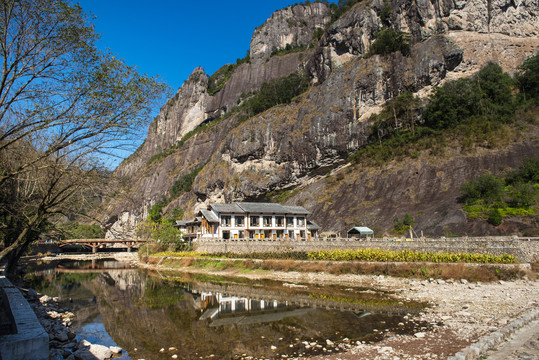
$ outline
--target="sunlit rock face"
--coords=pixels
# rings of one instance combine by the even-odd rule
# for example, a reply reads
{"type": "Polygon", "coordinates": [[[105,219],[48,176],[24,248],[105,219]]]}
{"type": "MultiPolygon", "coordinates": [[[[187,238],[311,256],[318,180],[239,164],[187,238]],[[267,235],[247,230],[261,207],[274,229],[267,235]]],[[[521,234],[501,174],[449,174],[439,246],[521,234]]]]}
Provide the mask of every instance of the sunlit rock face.
{"type": "Polygon", "coordinates": [[[252,38],[250,48],[250,56],[252,61],[258,62],[267,60],[273,52],[281,49],[285,49],[288,44],[291,48],[306,46],[310,44],[317,29],[324,29],[331,19],[329,7],[322,3],[313,3],[311,4],[291,6],[284,9],[277,11],[262,25],[256,29],[252,38]]]}

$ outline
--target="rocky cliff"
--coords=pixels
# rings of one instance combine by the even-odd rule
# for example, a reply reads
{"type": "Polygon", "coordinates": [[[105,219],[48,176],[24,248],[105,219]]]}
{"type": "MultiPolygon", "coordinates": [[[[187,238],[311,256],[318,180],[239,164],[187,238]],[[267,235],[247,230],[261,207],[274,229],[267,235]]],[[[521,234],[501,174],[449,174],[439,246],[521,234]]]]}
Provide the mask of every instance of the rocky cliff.
{"type": "Polygon", "coordinates": [[[483,172],[518,166],[523,157],[539,153],[534,136],[522,137],[512,145],[473,154],[431,157],[421,155],[418,159],[389,164],[387,169],[365,169],[347,164],[348,154],[366,145],[371,125],[369,115],[379,112],[385,102],[405,92],[413,92],[418,98],[425,98],[433,87],[452,79],[468,76],[490,61],[496,61],[507,71],[512,72],[539,47],[537,1],[473,1],[425,0],[412,2],[401,0],[371,0],[357,3],[335,20],[329,7],[321,3],[294,6],[278,11],[254,33],[251,43],[250,61],[231,66],[232,73],[218,92],[212,95],[207,92],[209,78],[202,69],[196,69],[186,82],[165,105],[150,127],[146,141],[138,151],[120,165],[116,172],[125,186],[108,206],[107,214],[114,230],[125,231],[146,217],[148,208],[165,197],[169,201],[168,209],[180,207],[189,215],[209,201],[257,200],[284,189],[292,189],[281,200],[303,205],[313,212],[313,219],[327,229],[341,231],[358,222],[369,223],[382,233],[391,227],[393,217],[406,212],[414,212],[419,229],[432,234],[445,232],[469,233],[500,232],[504,229],[484,229],[468,224],[456,201],[459,186],[467,179],[483,172]],[[288,75],[299,70],[308,73],[312,86],[289,105],[277,106],[247,120],[236,115],[235,109],[265,82],[288,75]],[[409,35],[411,47],[408,56],[396,52],[386,56],[366,56],[377,33],[388,25],[409,35]],[[172,184],[195,169],[200,169],[191,190],[170,199],[172,184]],[[325,31],[318,41],[316,34],[322,27],[325,31]],[[278,49],[290,50],[275,54],[278,49]]]}

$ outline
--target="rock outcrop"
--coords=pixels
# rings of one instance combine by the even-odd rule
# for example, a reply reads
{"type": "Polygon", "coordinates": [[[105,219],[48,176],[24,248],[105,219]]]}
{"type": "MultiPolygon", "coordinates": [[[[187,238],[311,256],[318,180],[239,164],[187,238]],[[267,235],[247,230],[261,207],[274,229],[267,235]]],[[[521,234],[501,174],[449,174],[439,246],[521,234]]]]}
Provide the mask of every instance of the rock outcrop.
{"type": "Polygon", "coordinates": [[[322,3],[314,3],[305,5],[290,6],[282,10],[276,12],[262,25],[256,29],[251,41],[250,48],[250,57],[252,61],[257,62],[264,61],[270,58],[272,53],[281,49],[285,49],[287,45],[292,48],[307,46],[313,39],[313,35],[317,29],[324,29],[329,22],[331,17],[330,10],[328,6],[322,3]]]}
{"type": "MultiPolygon", "coordinates": [[[[181,207],[189,217],[199,207],[210,201],[256,200],[264,197],[269,191],[296,188],[291,202],[303,202],[324,228],[343,228],[351,223],[341,219],[364,218],[368,215],[356,203],[371,202],[376,198],[394,210],[378,210],[384,213],[376,224],[382,229],[392,226],[392,216],[407,208],[406,201],[421,201],[428,216],[418,220],[421,228],[439,235],[445,229],[464,229],[465,219],[454,203],[457,189],[466,178],[480,174],[484,170],[496,170],[487,163],[493,154],[477,154],[477,160],[460,163],[437,159],[445,166],[475,167],[473,171],[458,173],[460,177],[451,180],[448,191],[436,193],[442,197],[434,199],[425,188],[416,188],[414,199],[403,198],[395,205],[384,188],[372,188],[368,197],[352,196],[345,202],[336,202],[331,199],[347,192],[359,193],[363,185],[354,184],[340,189],[318,203],[308,202],[306,196],[316,199],[312,192],[323,193],[324,179],[332,170],[345,166],[349,153],[366,145],[370,131],[369,115],[379,111],[386,101],[405,92],[411,92],[423,99],[434,87],[448,80],[470,75],[489,61],[496,61],[510,74],[539,47],[538,32],[537,0],[509,1],[472,0],[468,1],[426,0],[412,2],[372,0],[358,3],[329,26],[330,8],[320,3],[294,6],[278,11],[263,25],[256,30],[251,43],[251,61],[234,66],[234,71],[221,90],[212,96],[207,91],[208,77],[201,68],[196,69],[175,96],[167,102],[151,126],[146,141],[137,152],[119,166],[115,173],[124,179],[124,191],[108,205],[107,216],[118,232],[133,227],[146,217],[149,207],[169,195],[171,187],[178,178],[198,168],[202,168],[195,180],[191,191],[171,200],[168,208],[181,207]],[[229,112],[244,101],[247,93],[257,90],[264,82],[288,75],[304,69],[315,85],[290,104],[278,106],[245,121],[232,115],[184,140],[182,146],[174,147],[188,132],[229,112]],[[408,57],[398,52],[385,56],[366,56],[377,32],[388,25],[410,34],[411,49],[408,57]],[[285,55],[271,56],[272,48],[285,48],[287,44],[308,47],[285,55]],[[447,212],[432,208],[433,204],[452,204],[447,212]],[[313,37],[315,30],[327,26],[319,41],[313,37]],[[164,155],[154,162],[150,160],[162,151],[164,155]]],[[[417,170],[428,184],[435,183],[439,168],[424,160],[417,170]],[[422,174],[420,168],[433,169],[422,174]]],[[[504,156],[511,158],[513,167],[520,163],[513,148],[507,148],[504,156]]],[[[401,177],[379,173],[378,177],[390,176],[389,182],[407,184],[401,177]]],[[[536,144],[527,138],[525,146],[529,155],[537,150],[536,144]]],[[[481,233],[484,229],[471,228],[465,231],[481,233]]],[[[363,181],[379,181],[366,175],[363,181]]]]}

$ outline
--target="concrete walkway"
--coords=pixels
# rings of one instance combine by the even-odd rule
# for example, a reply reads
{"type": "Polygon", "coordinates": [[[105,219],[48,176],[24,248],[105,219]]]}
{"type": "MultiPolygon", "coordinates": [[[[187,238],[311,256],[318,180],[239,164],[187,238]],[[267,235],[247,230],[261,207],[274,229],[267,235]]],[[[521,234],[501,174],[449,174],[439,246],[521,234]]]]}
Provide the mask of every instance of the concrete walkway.
{"type": "Polygon", "coordinates": [[[0,271],[0,286],[5,293],[16,325],[17,333],[10,335],[4,335],[0,336],[0,359],[5,360],[47,360],[49,357],[49,336],[41,325],[34,312],[20,291],[4,276],[3,271],[0,271]]]}
{"type": "Polygon", "coordinates": [[[486,356],[487,360],[539,360],[539,319],[538,319],[525,326],[504,342],[500,344],[497,348],[487,351],[486,356]]]}

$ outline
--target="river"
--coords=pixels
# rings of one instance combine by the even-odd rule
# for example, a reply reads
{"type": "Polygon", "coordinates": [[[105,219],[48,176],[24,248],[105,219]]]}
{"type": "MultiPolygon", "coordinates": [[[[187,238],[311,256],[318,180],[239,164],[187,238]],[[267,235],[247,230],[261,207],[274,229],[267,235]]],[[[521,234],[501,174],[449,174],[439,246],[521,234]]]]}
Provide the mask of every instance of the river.
{"type": "Polygon", "coordinates": [[[389,293],[363,288],[293,284],[271,281],[251,281],[243,279],[220,278],[174,272],[161,273],[131,268],[127,264],[104,260],[95,262],[67,261],[42,264],[34,268],[27,278],[33,288],[40,293],[58,297],[62,306],[76,314],[72,326],[78,338],[109,346],[118,345],[125,350],[121,359],[169,359],[175,354],[181,359],[225,359],[302,357],[339,352],[339,344],[361,341],[372,342],[380,340],[386,332],[401,334],[417,331],[420,325],[413,321],[414,315],[421,311],[423,304],[402,302],[389,293]]]}

